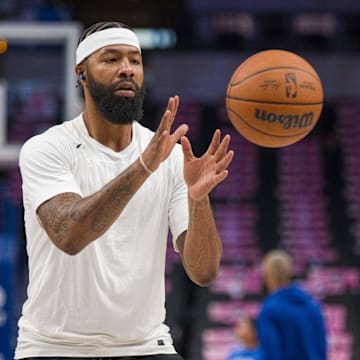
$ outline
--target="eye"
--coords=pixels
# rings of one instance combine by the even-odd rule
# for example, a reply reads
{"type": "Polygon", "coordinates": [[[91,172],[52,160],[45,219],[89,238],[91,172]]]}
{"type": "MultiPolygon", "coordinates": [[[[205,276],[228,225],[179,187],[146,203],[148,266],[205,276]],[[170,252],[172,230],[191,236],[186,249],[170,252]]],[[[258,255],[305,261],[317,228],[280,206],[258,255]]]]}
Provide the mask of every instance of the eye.
{"type": "Polygon", "coordinates": [[[129,61],[131,62],[131,63],[136,65],[140,64],[140,60],[136,59],[133,59],[129,61]]]}
{"type": "Polygon", "coordinates": [[[117,61],[117,59],[113,57],[108,57],[110,58],[106,58],[104,61],[107,63],[112,63],[117,61]]]}

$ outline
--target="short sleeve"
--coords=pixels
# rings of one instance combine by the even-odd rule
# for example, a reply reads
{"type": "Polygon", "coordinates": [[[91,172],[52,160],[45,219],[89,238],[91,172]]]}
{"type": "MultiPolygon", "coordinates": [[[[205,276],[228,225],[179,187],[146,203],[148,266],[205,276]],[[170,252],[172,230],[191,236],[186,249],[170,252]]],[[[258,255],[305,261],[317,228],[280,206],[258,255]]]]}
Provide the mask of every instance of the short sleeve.
{"type": "Polygon", "coordinates": [[[169,214],[169,223],[173,241],[173,245],[174,249],[178,252],[176,245],[176,240],[180,234],[188,229],[189,218],[188,211],[188,195],[187,186],[184,179],[183,172],[183,154],[180,146],[175,146],[177,147],[173,150],[171,162],[173,160],[172,169],[172,173],[173,187],[170,201],[169,214]]]}
{"type": "Polygon", "coordinates": [[[23,146],[20,153],[19,162],[20,170],[22,178],[22,186],[24,201],[29,203],[31,208],[36,212],[38,206],[47,200],[61,193],[70,192],[82,195],[79,185],[76,181],[71,171],[69,157],[69,151],[64,144],[61,148],[58,141],[55,143],[42,137],[44,135],[38,135],[27,141],[23,146]]]}

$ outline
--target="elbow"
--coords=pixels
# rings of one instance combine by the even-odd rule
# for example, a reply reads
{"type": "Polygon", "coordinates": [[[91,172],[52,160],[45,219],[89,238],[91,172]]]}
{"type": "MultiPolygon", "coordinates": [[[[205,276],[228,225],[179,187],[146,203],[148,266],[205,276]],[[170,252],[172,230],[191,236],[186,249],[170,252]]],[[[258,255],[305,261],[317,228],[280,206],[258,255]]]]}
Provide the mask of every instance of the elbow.
{"type": "Polygon", "coordinates": [[[52,239],[53,242],[57,248],[68,255],[73,256],[77,255],[78,254],[82,251],[84,247],[78,239],[68,238],[60,240],[56,239],[52,239]]]}
{"type": "Polygon", "coordinates": [[[73,242],[64,242],[59,246],[59,249],[66,253],[67,255],[74,256],[80,253],[82,249],[83,248],[81,248],[73,242]]]}
{"type": "Polygon", "coordinates": [[[48,237],[57,248],[68,255],[73,256],[78,254],[89,244],[93,241],[97,239],[88,235],[85,231],[69,229],[66,233],[64,232],[59,234],[52,232],[47,232],[48,237]]]}
{"type": "Polygon", "coordinates": [[[195,284],[201,287],[206,287],[208,286],[214,281],[218,274],[218,268],[217,268],[210,271],[199,273],[192,274],[191,279],[195,284]]]}
{"type": "Polygon", "coordinates": [[[68,255],[73,256],[74,256],[80,253],[81,251],[81,249],[79,249],[76,247],[69,245],[71,246],[67,245],[69,246],[64,246],[60,249],[68,255]]]}

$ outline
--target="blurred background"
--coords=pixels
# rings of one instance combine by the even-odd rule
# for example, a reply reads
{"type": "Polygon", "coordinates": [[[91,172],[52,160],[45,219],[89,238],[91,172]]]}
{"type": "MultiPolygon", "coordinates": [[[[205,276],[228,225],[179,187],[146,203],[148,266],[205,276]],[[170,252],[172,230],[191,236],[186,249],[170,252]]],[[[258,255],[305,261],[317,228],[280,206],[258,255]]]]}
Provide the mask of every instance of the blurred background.
{"type": "Polygon", "coordinates": [[[197,154],[205,150],[215,127],[233,135],[232,144],[235,154],[228,179],[214,190],[211,195],[216,221],[225,246],[219,277],[207,288],[199,288],[188,280],[169,241],[166,271],[168,322],[171,328],[177,350],[188,360],[224,360],[235,343],[233,328],[235,322],[245,314],[256,314],[266,294],[261,277],[259,264],[265,251],[278,247],[288,250],[295,259],[296,279],[322,303],[326,320],[330,360],[357,360],[360,356],[360,140],[360,0],[294,0],[286,2],[278,0],[129,0],[100,2],[93,0],[0,0],[0,360],[11,360],[16,342],[17,322],[26,293],[27,271],[20,176],[17,164],[19,148],[25,140],[55,124],[70,119],[81,111],[82,103],[74,72],[74,54],[78,38],[84,28],[97,21],[116,20],[132,26],[139,36],[143,49],[147,94],[143,123],[155,129],[170,95],[180,94],[181,103],[176,123],[187,122],[190,126],[190,136],[197,154]],[[313,65],[323,82],[325,101],[321,118],[312,133],[296,144],[280,149],[268,149],[253,145],[236,133],[230,123],[225,110],[225,96],[227,84],[235,68],[249,56],[261,50],[275,48],[289,50],[301,55],[313,65]]]}

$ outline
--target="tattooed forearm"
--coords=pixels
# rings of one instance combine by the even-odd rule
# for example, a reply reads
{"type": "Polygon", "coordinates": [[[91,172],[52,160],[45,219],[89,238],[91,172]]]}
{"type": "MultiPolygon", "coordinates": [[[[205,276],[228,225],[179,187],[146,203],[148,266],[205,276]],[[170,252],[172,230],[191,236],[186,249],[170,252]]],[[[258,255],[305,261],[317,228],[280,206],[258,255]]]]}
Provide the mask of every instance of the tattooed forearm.
{"type": "Polygon", "coordinates": [[[70,214],[70,219],[75,222],[81,223],[82,225],[86,219],[86,213],[82,211],[81,206],[82,205],[80,201],[78,201],[72,208],[70,214]]]}
{"type": "Polygon", "coordinates": [[[125,207],[130,199],[134,193],[130,185],[125,185],[121,187],[113,190],[109,190],[109,200],[105,202],[101,205],[97,207],[94,213],[92,220],[91,226],[93,231],[97,233],[102,232],[110,226],[113,222],[111,220],[117,217],[125,207]],[[109,220],[111,222],[109,225],[109,220]]]}
{"type": "Polygon", "coordinates": [[[65,193],[58,195],[42,204],[38,210],[38,214],[45,229],[52,240],[58,247],[67,252],[66,249],[71,249],[71,253],[76,253],[103,234],[111,226],[121,213],[136,192],[149,175],[137,161],[125,171],[97,192],[90,196],[82,198],[77,194],[71,193],[65,193]]]}

